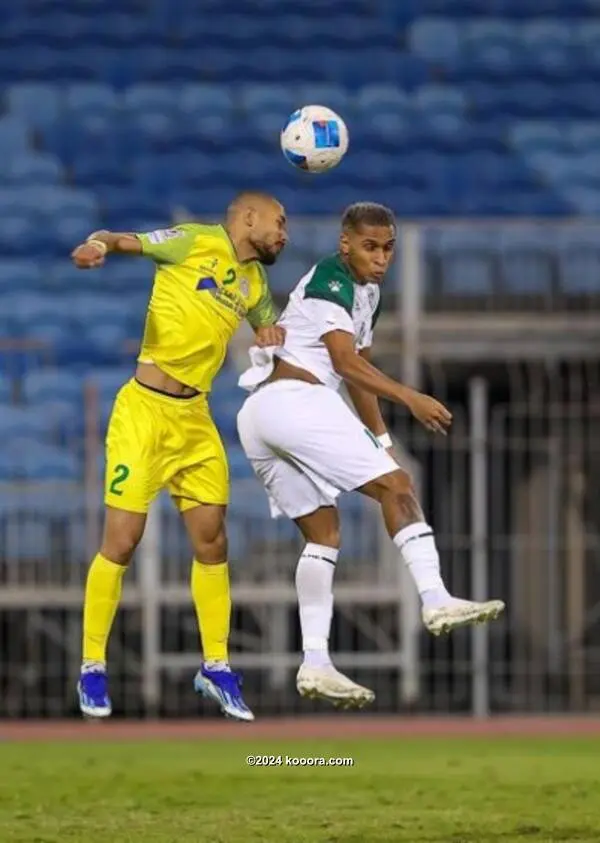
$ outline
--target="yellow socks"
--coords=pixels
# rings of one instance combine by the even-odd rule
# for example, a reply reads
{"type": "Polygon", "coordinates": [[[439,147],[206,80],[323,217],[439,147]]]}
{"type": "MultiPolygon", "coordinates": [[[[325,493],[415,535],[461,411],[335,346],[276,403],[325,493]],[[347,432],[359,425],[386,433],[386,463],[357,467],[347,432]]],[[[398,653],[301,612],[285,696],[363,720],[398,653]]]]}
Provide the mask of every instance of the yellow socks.
{"type": "Polygon", "coordinates": [[[197,617],[205,662],[228,662],[228,643],[230,627],[231,604],[228,563],[211,564],[201,563],[194,559],[192,567],[191,584],[192,595],[197,617]]]}
{"type": "Polygon", "coordinates": [[[126,566],[119,565],[105,558],[101,554],[97,554],[92,563],[88,572],[85,591],[83,626],[83,662],[93,662],[106,663],[106,652],[109,635],[121,596],[123,576],[126,570],[126,566]]]}

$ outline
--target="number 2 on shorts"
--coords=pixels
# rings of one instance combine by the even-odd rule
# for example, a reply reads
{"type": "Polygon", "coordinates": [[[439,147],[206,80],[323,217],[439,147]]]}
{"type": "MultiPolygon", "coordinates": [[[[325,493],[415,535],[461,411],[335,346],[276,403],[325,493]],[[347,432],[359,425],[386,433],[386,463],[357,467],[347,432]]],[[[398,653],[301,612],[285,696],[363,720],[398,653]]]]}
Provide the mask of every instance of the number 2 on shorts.
{"type": "Polygon", "coordinates": [[[114,470],[114,478],[109,488],[110,493],[120,496],[124,493],[120,487],[125,481],[129,477],[130,471],[129,467],[123,464],[118,464],[114,470]]]}

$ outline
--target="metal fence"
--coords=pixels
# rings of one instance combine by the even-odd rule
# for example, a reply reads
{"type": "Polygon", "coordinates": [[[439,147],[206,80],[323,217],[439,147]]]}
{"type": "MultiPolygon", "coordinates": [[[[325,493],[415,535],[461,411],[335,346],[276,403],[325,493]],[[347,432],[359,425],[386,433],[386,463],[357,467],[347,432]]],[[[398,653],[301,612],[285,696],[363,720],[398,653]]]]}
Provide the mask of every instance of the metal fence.
{"type": "MultiPolygon", "coordinates": [[[[600,454],[599,356],[589,321],[595,301],[590,277],[585,309],[569,315],[569,331],[582,319],[581,343],[566,345],[558,298],[553,301],[554,316],[539,310],[517,312],[526,328],[508,347],[503,317],[481,324],[472,302],[485,296],[476,280],[465,311],[449,296],[453,322],[441,328],[427,295],[427,247],[429,226],[403,227],[395,280],[388,283],[388,302],[378,354],[384,369],[432,392],[450,406],[455,417],[451,436],[437,440],[418,428],[400,407],[384,406],[390,428],[401,443],[437,535],[447,584],[459,595],[506,599],[506,617],[487,628],[458,631],[446,640],[433,639],[421,631],[416,597],[392,544],[382,530],[377,508],[369,503],[342,513],[344,547],[336,575],[336,611],[332,643],[337,665],[377,691],[376,709],[470,712],[482,717],[491,711],[580,711],[597,707],[600,588],[595,570],[600,560],[596,484],[600,454]],[[528,334],[538,329],[535,347],[527,344],[528,334]]],[[[100,483],[92,473],[82,486],[55,489],[56,501],[74,498],[72,507],[51,509],[36,502],[36,489],[11,488],[0,512],[0,716],[64,715],[74,712],[74,690],[80,655],[80,608],[83,581],[100,522],[100,483]],[[26,548],[42,530],[46,551],[39,557],[26,548]]],[[[111,678],[116,709],[125,714],[195,715],[204,713],[190,687],[200,648],[188,587],[191,552],[175,510],[162,498],[152,512],[145,539],[127,576],[124,597],[110,647],[111,678]]],[[[233,663],[244,670],[249,700],[259,713],[312,712],[320,707],[298,699],[293,685],[300,643],[292,580],[301,542],[286,523],[257,524],[243,502],[262,491],[251,481],[236,482],[228,520],[233,538],[233,663]]],[[[88,423],[89,466],[95,465],[94,421],[88,423]]],[[[560,242],[558,223],[545,234],[547,244],[560,242]]],[[[487,298],[487,312],[502,312],[501,299],[487,298]]],[[[335,239],[335,224],[319,224],[335,239]]],[[[438,271],[446,272],[450,264],[440,261],[438,271]]],[[[496,224],[498,243],[505,229],[496,224]]],[[[305,263],[314,257],[307,245],[305,263]]]]}

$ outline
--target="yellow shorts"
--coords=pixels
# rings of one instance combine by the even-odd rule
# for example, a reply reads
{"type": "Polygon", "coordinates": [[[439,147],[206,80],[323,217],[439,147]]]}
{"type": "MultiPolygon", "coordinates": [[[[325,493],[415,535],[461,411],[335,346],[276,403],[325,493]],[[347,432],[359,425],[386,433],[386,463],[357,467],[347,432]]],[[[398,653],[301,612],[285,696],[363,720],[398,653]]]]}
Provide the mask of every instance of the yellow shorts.
{"type": "Polygon", "coordinates": [[[229,496],[228,463],[223,443],[210,414],[207,397],[203,394],[189,398],[171,397],[143,386],[133,379],[122,387],[117,395],[109,423],[106,440],[105,503],[110,507],[146,514],[151,503],[164,487],[168,490],[179,510],[184,511],[201,503],[227,505],[229,496]]]}

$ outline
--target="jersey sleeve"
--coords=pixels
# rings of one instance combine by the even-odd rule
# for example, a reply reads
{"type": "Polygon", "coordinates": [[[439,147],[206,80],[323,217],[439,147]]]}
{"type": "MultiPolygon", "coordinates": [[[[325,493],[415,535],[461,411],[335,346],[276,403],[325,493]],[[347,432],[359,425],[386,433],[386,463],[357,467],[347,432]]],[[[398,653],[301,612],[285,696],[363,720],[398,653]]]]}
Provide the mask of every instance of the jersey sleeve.
{"type": "Polygon", "coordinates": [[[277,320],[277,313],[269,286],[266,275],[261,269],[262,281],[262,288],[260,297],[258,301],[248,312],[247,319],[251,326],[256,329],[263,326],[273,325],[277,320]]]}
{"type": "Polygon", "coordinates": [[[332,331],[341,330],[354,335],[355,331],[352,318],[353,298],[353,289],[347,278],[335,264],[326,261],[316,267],[312,277],[305,287],[304,294],[304,305],[306,313],[316,326],[320,337],[332,331]]]}
{"type": "Polygon", "coordinates": [[[195,226],[183,224],[166,229],[155,230],[151,232],[135,234],[142,244],[142,254],[157,263],[179,264],[183,262],[193,248],[198,232],[195,226]]]}

